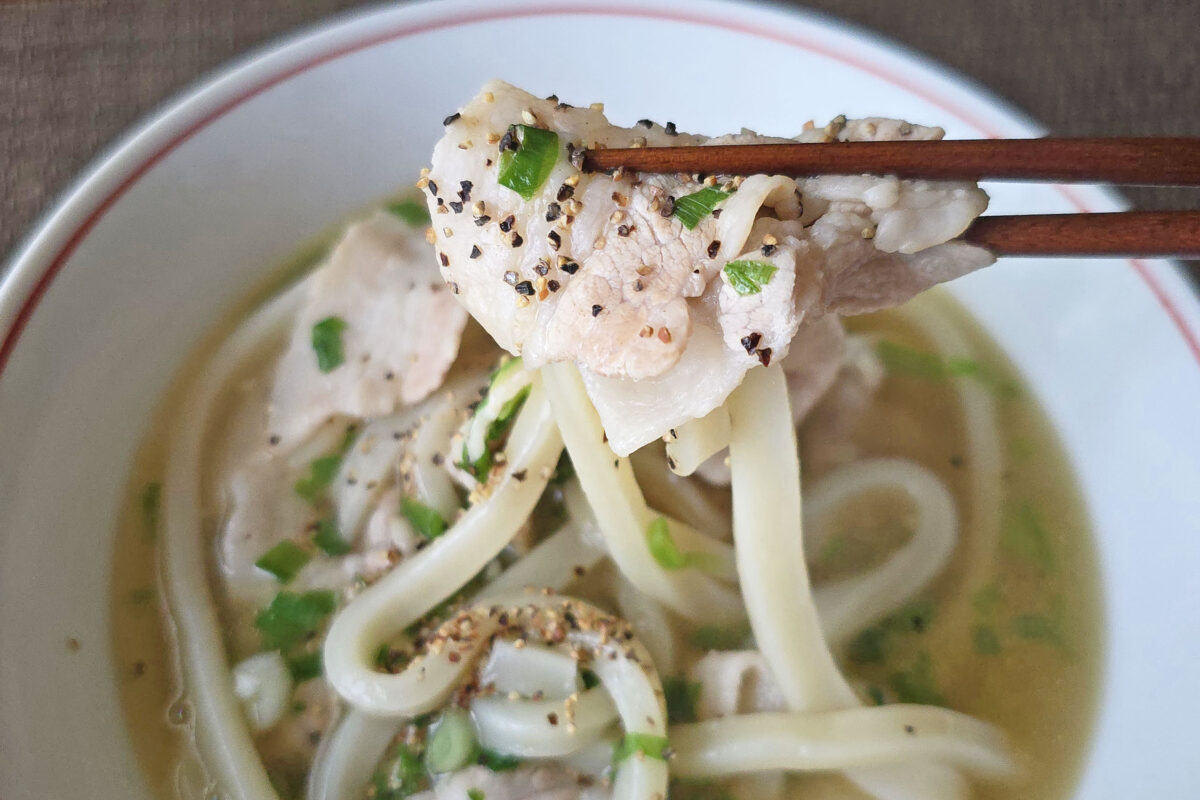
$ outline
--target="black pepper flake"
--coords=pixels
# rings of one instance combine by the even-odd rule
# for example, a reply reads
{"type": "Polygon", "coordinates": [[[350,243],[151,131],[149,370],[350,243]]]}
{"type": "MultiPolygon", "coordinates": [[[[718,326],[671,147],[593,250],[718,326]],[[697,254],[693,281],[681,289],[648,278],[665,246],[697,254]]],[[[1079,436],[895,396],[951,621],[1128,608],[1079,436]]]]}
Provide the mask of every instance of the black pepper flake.
{"type": "Polygon", "coordinates": [[[619,226],[617,230],[618,236],[623,237],[628,237],[632,227],[623,224],[619,226]]]}
{"type": "Polygon", "coordinates": [[[910,725],[905,725],[904,728],[905,732],[910,735],[915,734],[915,730],[914,726],[910,725]]]}
{"type": "Polygon", "coordinates": [[[961,468],[964,464],[964,458],[960,455],[955,454],[951,456],[949,460],[950,465],[955,468],[961,468]]]}
{"type": "Polygon", "coordinates": [[[434,453],[431,458],[431,461],[434,466],[441,466],[444,462],[444,456],[440,453],[434,453]]]}
{"type": "Polygon", "coordinates": [[[463,203],[459,201],[451,201],[448,205],[456,214],[462,212],[463,208],[463,203]]]}
{"type": "Polygon", "coordinates": [[[596,317],[603,311],[603,307],[600,305],[592,305],[591,310],[592,317],[596,317]]]}
{"type": "Polygon", "coordinates": [[[676,461],[669,454],[667,457],[667,462],[670,469],[674,470],[677,465],[676,461]]]}
{"type": "Polygon", "coordinates": [[[552,222],[558,218],[561,214],[561,206],[556,202],[551,202],[547,207],[545,218],[547,222],[552,222]]]}
{"type": "Polygon", "coordinates": [[[517,293],[522,295],[529,296],[533,295],[535,291],[531,282],[527,280],[516,283],[514,288],[517,293]]]}
{"type": "Polygon", "coordinates": [[[741,339],[741,343],[747,353],[753,355],[761,339],[761,334],[757,332],[753,332],[741,339]]]}
{"type": "Polygon", "coordinates": [[[540,276],[544,276],[548,274],[550,268],[548,262],[544,259],[540,259],[538,263],[534,268],[535,273],[540,276]]]}
{"type": "Polygon", "coordinates": [[[565,102],[559,101],[556,106],[557,110],[569,109],[574,107],[570,104],[565,102]]]}
{"type": "Polygon", "coordinates": [[[523,482],[527,476],[527,469],[522,469],[512,473],[512,477],[519,482],[523,482]]]}
{"type": "Polygon", "coordinates": [[[517,151],[519,148],[519,143],[517,139],[515,125],[509,127],[504,135],[499,142],[498,147],[499,151],[503,152],[507,150],[517,151]]]}
{"type": "Polygon", "coordinates": [[[451,284],[452,293],[456,295],[460,294],[460,288],[456,281],[451,284]]]}
{"type": "Polygon", "coordinates": [[[665,133],[668,135],[673,136],[677,135],[677,131],[676,126],[674,122],[668,121],[665,125],[665,133]]]}
{"type": "Polygon", "coordinates": [[[271,435],[268,440],[270,445],[274,446],[279,444],[282,438],[278,435],[271,435]]]}
{"type": "Polygon", "coordinates": [[[640,292],[644,290],[644,286],[643,282],[640,278],[635,281],[634,289],[636,292],[640,292]]]}
{"type": "Polygon", "coordinates": [[[435,197],[438,193],[437,184],[432,180],[428,180],[427,186],[429,193],[435,197]]]}
{"type": "Polygon", "coordinates": [[[494,161],[490,158],[487,158],[485,162],[485,166],[489,167],[493,165],[494,161]]]}
{"type": "Polygon", "coordinates": [[[665,218],[669,218],[673,215],[675,207],[675,197],[668,195],[660,210],[660,215],[665,218]]]}
{"type": "Polygon", "coordinates": [[[760,249],[761,254],[764,256],[770,256],[775,253],[777,249],[777,245],[771,244],[764,244],[760,249]]]}
{"type": "Polygon", "coordinates": [[[385,374],[385,380],[390,381],[395,380],[395,373],[389,370],[385,374]]]}
{"type": "Polygon", "coordinates": [[[473,188],[473,182],[469,180],[462,180],[460,183],[461,190],[457,194],[464,203],[469,201],[472,188],[473,188]]]}
{"type": "Polygon", "coordinates": [[[439,257],[442,267],[449,267],[449,259],[447,255],[443,252],[444,253],[439,253],[439,257]]]}
{"type": "Polygon", "coordinates": [[[557,292],[562,285],[556,280],[552,279],[548,281],[547,286],[550,292],[557,292]]]}
{"type": "Polygon", "coordinates": [[[547,238],[552,249],[556,251],[561,247],[561,236],[555,231],[551,230],[547,235],[547,238]]]}
{"type": "Polygon", "coordinates": [[[481,254],[481,250],[477,245],[473,245],[469,255],[469,259],[475,259],[479,258],[481,254]]]}
{"type": "Polygon", "coordinates": [[[447,126],[461,118],[461,113],[456,112],[444,118],[443,123],[444,126],[447,126]]]}
{"type": "Polygon", "coordinates": [[[721,242],[718,240],[714,240],[707,246],[707,253],[710,258],[715,258],[721,247],[721,242]]]}
{"type": "Polygon", "coordinates": [[[482,215],[474,219],[476,225],[481,227],[486,224],[491,220],[490,216],[486,215],[482,215]]]}
{"type": "Polygon", "coordinates": [[[514,287],[518,281],[518,276],[515,271],[509,270],[504,273],[503,278],[506,283],[514,287]]]}
{"type": "Polygon", "coordinates": [[[516,248],[522,246],[524,241],[519,233],[514,232],[512,238],[511,243],[513,248],[516,248]]]}
{"type": "Polygon", "coordinates": [[[574,194],[574,187],[564,183],[560,187],[557,193],[556,198],[557,201],[562,202],[571,198],[574,194]]]}
{"type": "Polygon", "coordinates": [[[757,351],[757,354],[761,364],[765,367],[770,365],[772,350],[771,348],[764,348],[757,351]]]}
{"type": "Polygon", "coordinates": [[[579,268],[579,263],[570,260],[560,265],[563,272],[569,275],[575,274],[579,268]]]}
{"type": "Polygon", "coordinates": [[[714,209],[711,213],[714,219],[719,219],[723,210],[724,209],[714,209]]]}
{"type": "Polygon", "coordinates": [[[637,124],[642,126],[648,129],[652,128],[654,123],[648,119],[642,119],[637,122],[637,124]]]}
{"type": "Polygon", "coordinates": [[[515,223],[515,215],[510,214],[499,223],[499,229],[503,232],[509,232],[515,223]]]}

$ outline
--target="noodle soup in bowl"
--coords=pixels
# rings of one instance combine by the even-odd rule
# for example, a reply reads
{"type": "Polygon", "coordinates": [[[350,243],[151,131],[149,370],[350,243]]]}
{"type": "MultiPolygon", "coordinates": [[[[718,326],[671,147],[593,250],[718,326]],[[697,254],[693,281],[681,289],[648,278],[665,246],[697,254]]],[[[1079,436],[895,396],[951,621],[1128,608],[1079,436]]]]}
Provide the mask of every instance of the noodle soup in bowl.
{"type": "MultiPolygon", "coordinates": [[[[804,539],[729,544],[729,530],[799,530],[789,419],[781,420],[757,376],[731,400],[733,501],[719,457],[701,477],[677,480],[666,460],[680,445],[654,445],[611,463],[569,373],[527,374],[470,325],[450,373],[399,407],[316,421],[294,438],[261,426],[292,341],[322,377],[320,339],[342,342],[342,368],[363,363],[312,287],[355,242],[438,268],[406,197],[450,114],[493,74],[581,105],[602,100],[618,125],[649,116],[713,134],[741,126],[792,136],[810,119],[877,114],[943,126],[952,137],[1036,133],[995,101],[930,65],[828,22],[709,3],[656,11],[437,4],[355,16],[250,61],[166,111],[97,167],[21,252],[3,288],[4,370],[0,375],[0,436],[6,456],[0,570],[0,795],[149,797],[398,796],[431,789],[433,771],[445,796],[522,796],[520,776],[568,794],[625,792],[672,775],[671,796],[894,796],[908,785],[983,797],[1184,796],[1191,784],[1180,751],[1195,733],[1185,679],[1200,634],[1188,576],[1200,562],[1185,522],[1196,518],[1193,403],[1200,395],[1195,302],[1169,264],[1001,262],[892,311],[846,319],[849,358],[799,430],[804,539]],[[548,78],[545,59],[588,59],[569,45],[581,29],[610,32],[633,52],[676,36],[729,54],[730,70],[702,86],[680,76],[638,81],[633,59],[548,78]],[[800,671],[772,673],[805,625],[797,609],[811,608],[850,694],[836,704],[795,699],[794,676],[821,659],[821,650],[796,651],[800,671]],[[435,683],[478,657],[493,691],[454,695],[469,721],[406,670],[418,651],[435,683]],[[504,479],[484,492],[427,468],[436,460],[477,464],[457,449],[476,430],[504,479]],[[619,510],[632,511],[642,559],[674,582],[657,591],[602,532],[619,510]],[[782,74],[821,75],[792,107],[754,78],[766,61],[782,74]],[[352,610],[388,582],[400,592],[385,611],[398,635],[371,633],[377,616],[352,610]],[[1133,733],[1149,721],[1173,735],[1148,752],[1133,733]],[[553,754],[569,725],[589,745],[553,754]],[[464,631],[504,632],[487,654],[464,631]],[[277,475],[246,472],[255,458],[278,465],[277,475]],[[487,42],[509,42],[501,71],[487,42]],[[807,568],[814,590],[793,598],[807,568]]],[[[987,186],[997,213],[1112,208],[1102,193],[987,186]]],[[[453,310],[437,317],[439,334],[453,329],[453,310]]],[[[402,351],[419,359],[437,343],[402,351]]]]}

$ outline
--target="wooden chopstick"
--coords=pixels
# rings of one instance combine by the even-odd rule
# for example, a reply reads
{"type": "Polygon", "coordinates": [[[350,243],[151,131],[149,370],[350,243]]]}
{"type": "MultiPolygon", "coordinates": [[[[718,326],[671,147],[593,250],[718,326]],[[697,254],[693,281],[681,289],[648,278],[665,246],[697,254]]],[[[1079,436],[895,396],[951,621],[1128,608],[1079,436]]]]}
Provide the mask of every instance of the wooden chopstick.
{"type": "Polygon", "coordinates": [[[1046,256],[1167,257],[1200,258],[1200,211],[1163,211],[1041,215],[985,216],[978,218],[963,234],[962,239],[987,248],[999,256],[1046,256]]]}
{"type": "Polygon", "coordinates": [[[1043,138],[1039,139],[845,142],[805,144],[759,144],[587,150],[583,155],[584,171],[611,171],[619,167],[642,172],[736,175],[775,174],[798,177],[825,174],[881,174],[944,180],[1006,180],[1200,186],[1200,138],[1043,138]]]}

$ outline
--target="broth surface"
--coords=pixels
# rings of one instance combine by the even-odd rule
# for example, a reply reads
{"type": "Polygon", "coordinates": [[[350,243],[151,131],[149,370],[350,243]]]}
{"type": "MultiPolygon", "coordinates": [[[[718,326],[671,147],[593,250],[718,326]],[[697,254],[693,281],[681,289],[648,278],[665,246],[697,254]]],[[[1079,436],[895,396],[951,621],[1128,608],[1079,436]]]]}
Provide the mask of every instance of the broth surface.
{"type": "MultiPolygon", "coordinates": [[[[1061,800],[1069,794],[1086,753],[1101,677],[1103,614],[1094,545],[1068,462],[1047,419],[999,350],[945,292],[936,291],[921,302],[937,303],[975,352],[976,369],[965,375],[929,375],[909,366],[890,370],[852,440],[862,455],[911,458],[936,474],[953,493],[960,516],[960,541],[943,573],[905,608],[856,636],[838,657],[849,678],[883,701],[935,702],[997,724],[1010,737],[1024,774],[1013,784],[977,787],[975,797],[1061,800]],[[970,462],[956,382],[977,380],[995,396],[1005,466],[1002,477],[1002,517],[996,542],[979,542],[974,523],[983,512],[972,505],[970,462]]],[[[186,378],[200,369],[220,337],[214,336],[189,362],[155,419],[131,475],[118,526],[112,588],[113,647],[122,669],[121,694],[132,736],[152,787],[163,799],[202,797],[207,785],[193,743],[174,659],[170,618],[163,614],[157,578],[154,488],[164,471],[168,429],[186,378]]],[[[867,506],[838,510],[833,533],[817,544],[811,564],[815,584],[877,562],[908,537],[903,504],[883,495],[867,506]]],[[[848,330],[920,353],[932,353],[932,345],[898,311],[846,319],[848,330]]],[[[792,796],[822,797],[827,790],[847,797],[843,780],[821,776],[794,776],[792,796]]],[[[284,280],[317,261],[325,246],[317,243],[281,271],[284,280]]],[[[218,332],[224,334],[253,305],[284,281],[277,278],[248,301],[218,332]]],[[[804,481],[809,484],[821,478],[821,468],[805,465],[804,481]]],[[[672,796],[702,795],[681,783],[672,796]]],[[[713,489],[720,504],[728,503],[728,491],[713,489]]]]}

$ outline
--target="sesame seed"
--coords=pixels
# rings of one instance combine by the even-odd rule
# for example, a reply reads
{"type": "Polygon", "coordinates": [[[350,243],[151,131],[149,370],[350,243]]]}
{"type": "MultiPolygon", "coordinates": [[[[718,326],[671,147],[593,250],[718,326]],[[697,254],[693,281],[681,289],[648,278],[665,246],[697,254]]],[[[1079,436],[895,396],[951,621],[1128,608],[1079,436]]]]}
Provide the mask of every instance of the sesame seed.
{"type": "Polygon", "coordinates": [[[652,336],[654,332],[654,328],[648,325],[644,325],[639,332],[639,336],[642,338],[648,338],[652,336]]]}
{"type": "Polygon", "coordinates": [[[670,343],[672,339],[669,329],[666,327],[661,327],[658,332],[658,339],[664,343],[670,343]]]}
{"type": "Polygon", "coordinates": [[[643,148],[646,146],[647,142],[646,138],[643,136],[638,136],[633,139],[630,145],[630,148],[643,148]]]}
{"type": "Polygon", "coordinates": [[[625,212],[619,210],[615,210],[610,216],[609,221],[613,224],[618,224],[624,221],[625,217],[625,212]]]}
{"type": "Polygon", "coordinates": [[[604,103],[597,102],[590,104],[589,109],[595,112],[603,113],[604,109],[604,103]]]}
{"type": "Polygon", "coordinates": [[[529,305],[531,301],[528,296],[522,295],[517,295],[516,300],[516,304],[518,308],[523,308],[529,305]]]}
{"type": "Polygon", "coordinates": [[[461,142],[457,145],[458,149],[463,150],[469,150],[473,145],[473,141],[469,139],[461,142]]]}
{"type": "Polygon", "coordinates": [[[770,234],[765,234],[762,239],[763,245],[778,245],[778,240],[774,235],[770,234]]]}
{"type": "Polygon", "coordinates": [[[426,241],[430,244],[436,243],[436,233],[433,227],[427,227],[425,231],[425,235],[426,241]]]}
{"type": "Polygon", "coordinates": [[[497,133],[493,132],[489,132],[486,139],[488,144],[495,144],[501,140],[501,135],[497,133]]]}
{"type": "Polygon", "coordinates": [[[494,102],[494,94],[488,90],[487,92],[483,93],[482,98],[484,102],[489,103],[494,102]]]}
{"type": "Polygon", "coordinates": [[[603,249],[606,244],[606,240],[604,236],[599,236],[594,240],[593,245],[593,249],[598,250],[603,249]]]}
{"type": "Polygon", "coordinates": [[[610,198],[622,208],[628,207],[628,197],[619,192],[613,192],[610,198]]]}
{"type": "Polygon", "coordinates": [[[564,185],[574,187],[578,185],[580,178],[579,174],[573,174],[564,180],[564,185]]]}
{"type": "Polygon", "coordinates": [[[475,201],[472,206],[472,212],[474,216],[478,217],[483,216],[485,209],[485,205],[483,201],[475,201]]]}
{"type": "Polygon", "coordinates": [[[527,125],[531,126],[536,125],[538,121],[536,116],[528,109],[524,109],[522,112],[522,121],[527,125]]]}
{"type": "Polygon", "coordinates": [[[453,234],[453,230],[449,227],[443,227],[443,235],[447,238],[452,238],[453,234]]]}
{"type": "Polygon", "coordinates": [[[875,234],[875,230],[873,228],[867,227],[862,230],[861,234],[863,239],[870,240],[874,238],[875,234]]]}
{"type": "Polygon", "coordinates": [[[581,213],[583,209],[583,203],[577,199],[570,199],[566,206],[567,214],[573,215],[577,215],[581,213]]]}

